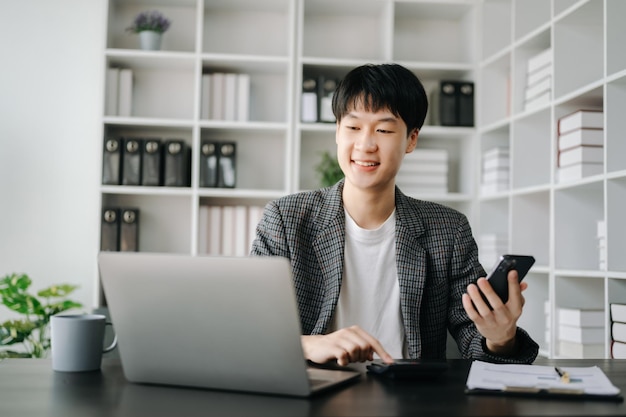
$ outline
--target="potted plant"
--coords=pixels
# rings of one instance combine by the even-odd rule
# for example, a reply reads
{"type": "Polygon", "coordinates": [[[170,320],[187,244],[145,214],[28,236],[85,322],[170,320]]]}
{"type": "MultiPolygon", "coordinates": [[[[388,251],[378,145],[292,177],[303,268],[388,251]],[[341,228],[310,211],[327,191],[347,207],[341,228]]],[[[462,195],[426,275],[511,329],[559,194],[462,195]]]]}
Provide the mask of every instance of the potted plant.
{"type": "Polygon", "coordinates": [[[36,297],[27,291],[32,282],[27,274],[8,274],[0,280],[0,302],[14,312],[24,315],[24,319],[9,320],[0,324],[0,359],[9,357],[20,358],[43,358],[47,356],[51,346],[50,342],[49,325],[51,316],[70,309],[83,307],[80,303],[67,299],[66,296],[73,292],[78,286],[64,284],[51,286],[38,292],[36,297]],[[21,344],[25,347],[25,351],[15,351],[12,347],[21,344]]]}
{"type": "Polygon", "coordinates": [[[130,32],[139,34],[141,48],[145,50],[159,50],[161,46],[161,41],[163,33],[167,31],[171,25],[171,21],[165,17],[159,11],[153,10],[139,13],[135,18],[132,25],[126,29],[130,32]]]}
{"type": "Polygon", "coordinates": [[[315,167],[320,179],[320,183],[322,187],[332,186],[338,181],[344,177],[344,175],[341,169],[337,160],[336,156],[332,155],[329,151],[323,151],[321,154],[321,160],[315,167]]]}

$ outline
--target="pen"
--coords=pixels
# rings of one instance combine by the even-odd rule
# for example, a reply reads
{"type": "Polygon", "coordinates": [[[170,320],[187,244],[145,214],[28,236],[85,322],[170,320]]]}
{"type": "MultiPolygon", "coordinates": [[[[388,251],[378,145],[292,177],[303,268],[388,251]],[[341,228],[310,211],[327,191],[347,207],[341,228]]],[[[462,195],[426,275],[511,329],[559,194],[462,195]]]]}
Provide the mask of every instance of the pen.
{"type": "Polygon", "coordinates": [[[565,383],[569,383],[570,382],[570,378],[568,372],[564,371],[558,367],[554,367],[555,370],[561,379],[561,382],[565,383]]]}

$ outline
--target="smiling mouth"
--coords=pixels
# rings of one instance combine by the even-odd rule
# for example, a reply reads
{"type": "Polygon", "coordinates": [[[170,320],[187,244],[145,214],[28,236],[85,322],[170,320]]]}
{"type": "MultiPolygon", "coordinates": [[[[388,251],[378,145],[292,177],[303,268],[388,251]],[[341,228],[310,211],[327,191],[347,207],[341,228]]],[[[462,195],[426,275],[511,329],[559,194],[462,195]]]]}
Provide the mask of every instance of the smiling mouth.
{"type": "Polygon", "coordinates": [[[381,164],[377,162],[373,162],[361,161],[353,160],[353,162],[357,165],[366,167],[370,167],[379,165],[381,164]]]}

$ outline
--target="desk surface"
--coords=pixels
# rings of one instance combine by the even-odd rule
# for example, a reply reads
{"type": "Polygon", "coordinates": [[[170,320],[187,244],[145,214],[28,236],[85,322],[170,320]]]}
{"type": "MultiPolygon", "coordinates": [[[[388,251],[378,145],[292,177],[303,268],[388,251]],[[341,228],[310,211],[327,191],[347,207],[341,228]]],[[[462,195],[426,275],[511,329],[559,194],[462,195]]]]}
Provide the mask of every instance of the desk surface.
{"type": "MultiPolygon", "coordinates": [[[[454,359],[449,361],[451,366],[444,376],[434,381],[396,381],[386,380],[364,373],[359,382],[308,399],[226,392],[212,390],[192,389],[134,384],[127,382],[117,359],[103,359],[102,371],[83,373],[61,373],[52,371],[50,359],[8,359],[0,362],[0,413],[1,417],[60,416],[66,417],[115,416],[169,416],[273,416],[418,416],[471,416],[512,415],[525,416],[550,415],[575,416],[626,415],[626,401],[622,403],[465,395],[464,388],[471,361],[454,359]]],[[[540,359],[535,363],[564,366],[600,366],[614,384],[626,395],[626,360],[552,360],[540,359]]]]}

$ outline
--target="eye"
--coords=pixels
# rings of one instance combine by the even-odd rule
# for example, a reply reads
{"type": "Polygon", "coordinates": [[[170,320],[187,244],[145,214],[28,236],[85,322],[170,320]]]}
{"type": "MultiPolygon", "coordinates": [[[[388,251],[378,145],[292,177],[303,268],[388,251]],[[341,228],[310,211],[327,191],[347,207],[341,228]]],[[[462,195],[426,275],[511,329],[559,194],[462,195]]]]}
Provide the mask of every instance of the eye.
{"type": "Polygon", "coordinates": [[[390,134],[395,132],[389,130],[383,129],[377,129],[378,132],[385,134],[390,134]]]}

